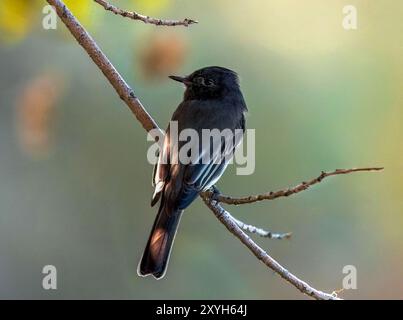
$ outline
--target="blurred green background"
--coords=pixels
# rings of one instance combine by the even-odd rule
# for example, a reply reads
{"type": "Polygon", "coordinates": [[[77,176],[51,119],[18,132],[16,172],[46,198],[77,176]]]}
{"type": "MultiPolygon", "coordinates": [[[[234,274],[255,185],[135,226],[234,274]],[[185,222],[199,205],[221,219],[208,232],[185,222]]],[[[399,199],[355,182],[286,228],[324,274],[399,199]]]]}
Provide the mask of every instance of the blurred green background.
{"type": "MultiPolygon", "coordinates": [[[[289,270],[319,289],[331,292],[341,288],[344,265],[355,265],[358,271],[358,289],[342,292],[344,298],[403,298],[403,205],[402,94],[403,76],[402,1],[376,1],[222,0],[187,1],[183,0],[143,0],[111,1],[120,7],[163,18],[195,18],[200,23],[190,27],[163,28],[147,25],[107,13],[91,0],[68,0],[69,4],[163,129],[182,97],[183,88],[165,78],[168,73],[185,74],[207,65],[225,66],[238,71],[249,111],[247,127],[256,129],[256,170],[253,176],[236,176],[234,168],[230,167],[217,186],[224,192],[233,195],[251,194],[287,187],[316,176],[323,170],[364,166],[386,166],[382,173],[361,173],[330,178],[309,190],[290,198],[229,208],[237,218],[275,231],[293,231],[293,238],[287,242],[255,238],[257,242],[289,270]],[[358,11],[358,29],[347,31],[342,28],[342,7],[347,4],[355,5],[358,11]]],[[[166,277],[161,281],[137,277],[136,269],[156,212],[150,206],[152,166],[146,160],[146,134],[100,72],[59,21],[56,30],[43,30],[42,24],[44,0],[2,0],[0,4],[0,298],[51,298],[264,299],[306,299],[297,290],[256,260],[246,248],[224,228],[199,199],[188,209],[182,220],[166,277]],[[42,268],[50,263],[58,269],[58,290],[42,290],[42,268]]]]}

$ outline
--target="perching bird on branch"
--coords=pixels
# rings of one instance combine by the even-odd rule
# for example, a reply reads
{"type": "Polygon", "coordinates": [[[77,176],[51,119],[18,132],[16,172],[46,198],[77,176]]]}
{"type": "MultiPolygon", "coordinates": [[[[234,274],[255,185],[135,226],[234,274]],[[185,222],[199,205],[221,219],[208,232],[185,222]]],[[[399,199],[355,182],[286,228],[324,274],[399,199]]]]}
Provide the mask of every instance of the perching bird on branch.
{"type": "MultiPolygon", "coordinates": [[[[183,210],[187,208],[200,193],[210,188],[217,182],[224,172],[233,153],[240,141],[245,128],[245,115],[247,107],[240,89],[238,76],[234,71],[220,67],[207,67],[196,71],[187,77],[170,76],[170,78],[185,84],[184,98],[174,113],[167,130],[157,164],[154,170],[154,182],[155,190],[150,204],[154,205],[160,200],[159,210],[138,268],[138,275],[145,276],[150,274],[159,279],[165,275],[171,249],[183,210]],[[173,125],[177,126],[178,136],[186,129],[193,129],[197,134],[197,138],[192,141],[182,141],[173,135],[171,130],[173,125]],[[223,132],[232,133],[219,136],[218,143],[202,140],[203,132],[216,129],[222,134],[223,132]],[[186,154],[192,161],[185,163],[181,157],[181,150],[188,142],[192,146],[186,154]]],[[[214,134],[212,140],[217,138],[214,134]]]]}

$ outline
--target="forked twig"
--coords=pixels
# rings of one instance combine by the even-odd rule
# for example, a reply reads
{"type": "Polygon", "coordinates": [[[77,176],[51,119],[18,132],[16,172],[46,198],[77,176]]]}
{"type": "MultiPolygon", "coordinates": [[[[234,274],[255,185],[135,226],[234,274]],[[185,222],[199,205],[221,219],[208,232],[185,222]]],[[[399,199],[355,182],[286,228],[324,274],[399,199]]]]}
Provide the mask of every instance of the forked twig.
{"type": "MultiPolygon", "coordinates": [[[[144,108],[139,99],[135,96],[134,92],[121,76],[88,33],[61,0],[47,0],[48,3],[56,8],[56,12],[71,33],[106,77],[121,98],[128,106],[146,131],[148,132],[153,129],[161,131],[153,119],[144,108]]],[[[337,295],[325,293],[314,288],[298,278],[283,267],[266,252],[255,243],[239,226],[241,222],[233,217],[216,201],[212,200],[204,192],[201,196],[207,206],[225,226],[228,230],[240,240],[252,253],[268,267],[294,286],[303,293],[308,295],[316,299],[329,299],[334,300],[339,299],[337,295]]],[[[271,199],[296,193],[306,189],[311,185],[318,183],[327,176],[358,171],[368,171],[368,167],[362,169],[341,170],[330,173],[323,173],[317,178],[307,183],[298,186],[292,189],[283,190],[273,195],[267,195],[261,200],[261,196],[257,196],[257,201],[250,197],[231,200],[230,197],[221,196],[218,201],[233,204],[249,203],[266,199],[271,199]]],[[[149,17],[146,22],[141,18],[135,19],[145,22],[152,23],[149,17]]],[[[107,1],[95,0],[98,3],[104,3],[107,1]]],[[[370,168],[370,170],[380,170],[380,168],[370,168]]],[[[251,228],[244,224],[247,230],[251,228]]]]}
{"type": "MultiPolygon", "coordinates": [[[[314,185],[319,183],[326,178],[332,176],[352,173],[366,171],[379,171],[385,169],[382,167],[370,167],[366,168],[341,169],[337,169],[331,172],[322,172],[319,176],[307,182],[303,182],[295,187],[289,188],[274,192],[272,191],[261,194],[256,195],[252,195],[244,197],[235,197],[218,194],[214,194],[214,199],[219,202],[232,205],[236,205],[252,203],[265,200],[273,200],[282,197],[287,197],[291,195],[296,194],[305,190],[314,185]]],[[[206,195],[212,195],[212,191],[206,191],[206,195]]]]}
{"type": "Polygon", "coordinates": [[[155,18],[140,14],[134,11],[126,11],[119,8],[115,6],[104,0],[93,0],[100,5],[106,10],[118,15],[129,18],[135,20],[141,21],[148,24],[153,24],[159,26],[183,26],[188,27],[189,25],[199,23],[195,20],[186,18],[182,20],[168,20],[155,18]]]}
{"type": "Polygon", "coordinates": [[[256,234],[262,237],[279,240],[286,239],[290,239],[292,234],[291,232],[285,233],[276,233],[248,224],[247,224],[231,215],[232,218],[235,223],[243,230],[249,233],[256,234]]]}

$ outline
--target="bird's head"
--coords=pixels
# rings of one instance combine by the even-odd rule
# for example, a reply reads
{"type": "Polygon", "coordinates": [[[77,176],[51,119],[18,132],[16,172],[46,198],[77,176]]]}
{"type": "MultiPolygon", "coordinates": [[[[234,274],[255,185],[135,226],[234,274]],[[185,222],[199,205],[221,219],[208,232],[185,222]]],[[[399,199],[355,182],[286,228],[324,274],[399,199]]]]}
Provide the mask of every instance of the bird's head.
{"type": "Polygon", "coordinates": [[[197,70],[188,76],[183,77],[177,76],[170,76],[171,79],[182,83],[186,86],[185,96],[184,94],[185,100],[198,99],[203,100],[220,98],[231,93],[236,93],[240,91],[239,86],[239,79],[236,72],[226,68],[214,66],[211,67],[207,67],[197,70]]]}

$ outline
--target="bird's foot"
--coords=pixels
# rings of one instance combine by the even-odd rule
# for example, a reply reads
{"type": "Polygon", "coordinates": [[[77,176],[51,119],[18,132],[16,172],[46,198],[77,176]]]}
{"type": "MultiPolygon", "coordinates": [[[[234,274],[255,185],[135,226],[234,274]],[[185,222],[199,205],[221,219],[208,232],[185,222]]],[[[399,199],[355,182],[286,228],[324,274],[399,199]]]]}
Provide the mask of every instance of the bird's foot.
{"type": "Polygon", "coordinates": [[[217,187],[214,184],[210,189],[211,194],[210,195],[210,201],[214,201],[219,202],[219,198],[221,194],[217,187]]]}

